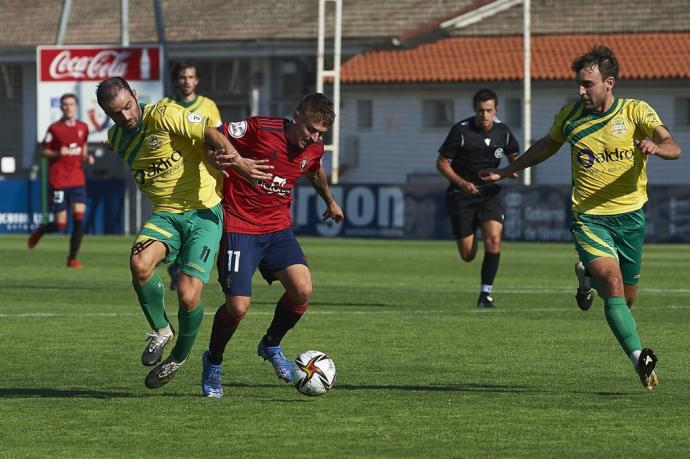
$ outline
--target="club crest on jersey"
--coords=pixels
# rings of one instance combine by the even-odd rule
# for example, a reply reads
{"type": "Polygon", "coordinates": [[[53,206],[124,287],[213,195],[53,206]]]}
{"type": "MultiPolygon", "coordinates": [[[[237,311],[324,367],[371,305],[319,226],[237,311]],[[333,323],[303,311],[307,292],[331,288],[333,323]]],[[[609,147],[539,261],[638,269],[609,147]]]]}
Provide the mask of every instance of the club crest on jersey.
{"type": "Polygon", "coordinates": [[[189,113],[187,117],[188,121],[192,123],[200,123],[203,119],[204,118],[200,115],[195,113],[189,113]]]}
{"type": "Polygon", "coordinates": [[[303,171],[306,166],[308,162],[308,160],[307,159],[303,159],[301,162],[300,167],[301,171],[302,169],[303,171]]]}
{"type": "Polygon", "coordinates": [[[243,137],[247,130],[247,121],[241,121],[239,122],[232,122],[228,124],[228,133],[234,138],[239,138],[243,137]]]}
{"type": "Polygon", "coordinates": [[[612,121],[611,126],[610,133],[615,136],[620,136],[624,135],[629,131],[623,119],[617,118],[612,121]]]}
{"type": "Polygon", "coordinates": [[[503,155],[503,149],[499,147],[494,152],[495,159],[496,158],[501,158],[503,155]]]}
{"type": "Polygon", "coordinates": [[[149,149],[150,151],[154,151],[160,149],[162,145],[162,142],[158,137],[154,136],[149,136],[147,140],[148,142],[149,149]]]}

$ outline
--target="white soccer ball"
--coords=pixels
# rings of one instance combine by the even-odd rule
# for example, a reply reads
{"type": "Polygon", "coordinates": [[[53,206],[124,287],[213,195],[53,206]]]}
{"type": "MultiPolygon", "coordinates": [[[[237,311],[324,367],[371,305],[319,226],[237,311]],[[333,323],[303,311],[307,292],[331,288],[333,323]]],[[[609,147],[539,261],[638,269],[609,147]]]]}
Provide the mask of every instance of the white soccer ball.
{"type": "Polygon", "coordinates": [[[311,350],[303,353],[298,356],[295,361],[297,367],[293,374],[293,382],[297,390],[305,395],[312,396],[322,395],[329,391],[335,382],[336,376],[336,371],[334,363],[325,353],[315,350],[311,350]]]}

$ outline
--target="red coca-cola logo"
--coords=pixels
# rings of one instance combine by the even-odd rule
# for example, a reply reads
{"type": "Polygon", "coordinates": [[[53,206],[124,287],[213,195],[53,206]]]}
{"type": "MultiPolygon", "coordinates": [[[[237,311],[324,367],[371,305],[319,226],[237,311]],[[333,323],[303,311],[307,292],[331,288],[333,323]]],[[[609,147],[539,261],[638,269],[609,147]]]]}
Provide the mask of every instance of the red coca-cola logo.
{"type": "Polygon", "coordinates": [[[118,76],[130,80],[159,80],[159,48],[61,48],[60,47],[40,49],[40,73],[41,81],[100,81],[107,78],[118,76]]]}
{"type": "Polygon", "coordinates": [[[56,80],[68,78],[75,79],[95,79],[102,80],[106,78],[117,76],[123,77],[126,73],[128,64],[127,60],[131,53],[126,51],[120,52],[112,50],[104,50],[93,56],[73,56],[69,50],[64,50],[57,55],[52,61],[49,66],[49,74],[51,78],[56,80]]]}

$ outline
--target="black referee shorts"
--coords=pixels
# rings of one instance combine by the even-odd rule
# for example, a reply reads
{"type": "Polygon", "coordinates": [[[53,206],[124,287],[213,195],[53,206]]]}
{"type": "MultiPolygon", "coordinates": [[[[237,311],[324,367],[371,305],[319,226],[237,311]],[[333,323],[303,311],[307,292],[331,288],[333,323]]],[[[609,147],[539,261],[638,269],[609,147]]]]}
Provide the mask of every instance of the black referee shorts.
{"type": "Polygon", "coordinates": [[[446,193],[446,202],[455,238],[460,239],[474,234],[482,222],[491,220],[500,222],[502,224],[504,220],[503,209],[503,205],[499,190],[487,194],[473,195],[469,195],[462,190],[449,188],[446,193]]]}

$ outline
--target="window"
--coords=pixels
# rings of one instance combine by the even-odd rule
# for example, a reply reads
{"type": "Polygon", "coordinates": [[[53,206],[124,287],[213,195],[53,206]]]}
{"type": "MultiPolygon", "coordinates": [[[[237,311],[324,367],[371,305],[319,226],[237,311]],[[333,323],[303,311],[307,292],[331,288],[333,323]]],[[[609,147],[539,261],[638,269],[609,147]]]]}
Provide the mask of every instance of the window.
{"type": "Polygon", "coordinates": [[[373,105],[372,100],[357,100],[357,127],[361,129],[371,129],[373,126],[373,105]]]}
{"type": "Polygon", "coordinates": [[[296,61],[283,61],[280,63],[281,93],[284,96],[300,96],[302,91],[302,81],[300,75],[300,70],[296,61]]]}
{"type": "Polygon", "coordinates": [[[427,128],[449,128],[454,122],[455,117],[454,110],[454,100],[425,100],[422,106],[423,126],[427,128]]]}
{"type": "Polygon", "coordinates": [[[675,128],[686,130],[690,130],[690,98],[679,97],[674,99],[674,114],[675,122],[674,124],[675,128]]]}
{"type": "Polygon", "coordinates": [[[216,72],[215,76],[216,90],[231,97],[239,97],[246,98],[250,88],[250,62],[247,60],[233,60],[229,61],[216,62],[216,72]]]}
{"type": "Polygon", "coordinates": [[[509,98],[505,100],[505,107],[499,107],[498,118],[507,124],[512,129],[516,129],[522,127],[522,101],[518,98],[509,98]]]}

